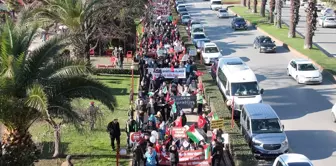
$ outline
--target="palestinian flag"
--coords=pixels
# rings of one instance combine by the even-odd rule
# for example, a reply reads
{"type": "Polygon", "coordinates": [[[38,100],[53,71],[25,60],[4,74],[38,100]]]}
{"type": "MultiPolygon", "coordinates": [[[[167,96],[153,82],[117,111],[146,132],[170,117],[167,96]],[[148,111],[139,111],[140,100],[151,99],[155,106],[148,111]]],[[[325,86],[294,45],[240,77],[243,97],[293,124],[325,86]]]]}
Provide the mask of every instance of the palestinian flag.
{"type": "Polygon", "coordinates": [[[218,120],[219,118],[217,114],[218,113],[216,113],[212,111],[213,112],[211,112],[207,115],[213,119],[210,120],[218,120]]]}
{"type": "Polygon", "coordinates": [[[196,129],[195,130],[195,125],[193,125],[195,124],[191,125],[187,131],[187,135],[193,142],[198,143],[202,140],[204,140],[204,136],[202,136],[200,132],[196,129]]]}
{"type": "Polygon", "coordinates": [[[210,158],[210,154],[211,156],[210,151],[210,146],[207,144],[203,146],[205,155],[205,160],[211,159],[210,158]]]}

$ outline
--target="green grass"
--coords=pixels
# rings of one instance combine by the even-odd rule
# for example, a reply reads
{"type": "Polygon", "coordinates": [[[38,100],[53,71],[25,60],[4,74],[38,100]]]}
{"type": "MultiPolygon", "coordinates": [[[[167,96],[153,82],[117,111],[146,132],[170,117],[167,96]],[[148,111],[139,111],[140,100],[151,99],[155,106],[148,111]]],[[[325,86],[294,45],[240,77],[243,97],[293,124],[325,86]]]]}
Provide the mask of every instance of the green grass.
{"type": "MultiPolygon", "coordinates": [[[[61,148],[64,154],[77,155],[81,155],[82,157],[73,160],[75,165],[82,166],[107,166],[116,165],[116,153],[111,151],[109,135],[106,131],[106,127],[109,122],[115,118],[119,119],[121,129],[124,129],[127,118],[127,113],[129,106],[129,95],[131,83],[131,77],[126,75],[115,75],[113,76],[98,76],[97,78],[112,88],[118,104],[114,112],[109,111],[106,107],[100,106],[104,118],[99,124],[95,130],[91,132],[87,130],[80,133],[75,130],[73,126],[69,125],[63,126],[61,130],[61,137],[62,143],[61,148]]],[[[53,131],[50,126],[43,122],[40,122],[33,125],[30,131],[32,133],[34,141],[43,143],[43,153],[40,161],[35,165],[42,166],[51,165],[49,166],[59,165],[65,159],[51,159],[53,152],[53,131]]],[[[122,131],[121,140],[121,148],[126,148],[126,134],[122,131]]],[[[78,101],[85,109],[89,104],[90,100],[84,99],[78,101]]],[[[120,159],[120,165],[125,166],[129,164],[129,159],[120,159]]],[[[137,86],[138,78],[137,75],[134,80],[134,85],[137,86]]]]}
{"type": "MultiPolygon", "coordinates": [[[[323,67],[325,70],[333,74],[334,75],[336,75],[336,59],[328,57],[320,50],[317,47],[313,46],[313,48],[309,50],[303,48],[304,44],[304,40],[300,35],[299,37],[298,33],[296,38],[288,38],[288,28],[287,26],[283,24],[281,29],[278,29],[272,24],[267,23],[267,18],[261,17],[259,13],[254,14],[250,12],[247,8],[243,7],[232,7],[231,10],[247,20],[253,24],[254,24],[266,32],[283,42],[295,49],[299,52],[307,56],[323,67]]],[[[306,18],[302,18],[300,19],[304,19],[306,18]]]]}

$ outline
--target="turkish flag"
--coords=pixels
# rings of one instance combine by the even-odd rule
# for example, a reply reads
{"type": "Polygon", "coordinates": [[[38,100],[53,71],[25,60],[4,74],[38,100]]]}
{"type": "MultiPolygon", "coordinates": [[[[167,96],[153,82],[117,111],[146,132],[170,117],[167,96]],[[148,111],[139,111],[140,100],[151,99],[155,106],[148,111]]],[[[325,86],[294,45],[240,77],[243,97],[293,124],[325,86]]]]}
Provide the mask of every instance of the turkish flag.
{"type": "Polygon", "coordinates": [[[160,151],[161,146],[160,145],[158,142],[156,142],[155,149],[158,154],[160,151]]]}
{"type": "Polygon", "coordinates": [[[194,132],[195,130],[195,124],[193,124],[189,127],[188,132],[194,132]]]}
{"type": "Polygon", "coordinates": [[[198,128],[203,128],[204,126],[205,124],[206,126],[206,120],[201,114],[198,119],[198,128]]]}
{"type": "Polygon", "coordinates": [[[201,76],[205,74],[204,73],[198,70],[197,69],[196,74],[197,76],[201,76]]]}
{"type": "Polygon", "coordinates": [[[178,117],[175,121],[175,127],[182,127],[182,117],[178,117]]]}

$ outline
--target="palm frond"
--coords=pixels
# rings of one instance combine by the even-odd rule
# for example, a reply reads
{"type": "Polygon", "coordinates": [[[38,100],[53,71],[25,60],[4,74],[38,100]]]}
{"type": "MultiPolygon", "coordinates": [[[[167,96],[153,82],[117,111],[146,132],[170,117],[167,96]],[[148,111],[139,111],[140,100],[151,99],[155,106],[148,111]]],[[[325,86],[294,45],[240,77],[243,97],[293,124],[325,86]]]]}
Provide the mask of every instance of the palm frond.
{"type": "Polygon", "coordinates": [[[31,108],[40,112],[42,116],[47,117],[49,116],[48,109],[48,97],[44,90],[42,86],[38,84],[33,84],[27,91],[27,97],[25,102],[25,106],[29,108],[31,108]]]}
{"type": "Polygon", "coordinates": [[[76,76],[78,77],[73,77],[52,79],[48,82],[47,82],[49,86],[49,91],[47,90],[51,99],[56,98],[62,97],[67,99],[70,100],[77,98],[87,98],[97,100],[108,107],[111,110],[113,110],[117,103],[115,97],[113,96],[112,89],[107,86],[99,81],[95,79],[89,77],[81,76],[76,76]]]}

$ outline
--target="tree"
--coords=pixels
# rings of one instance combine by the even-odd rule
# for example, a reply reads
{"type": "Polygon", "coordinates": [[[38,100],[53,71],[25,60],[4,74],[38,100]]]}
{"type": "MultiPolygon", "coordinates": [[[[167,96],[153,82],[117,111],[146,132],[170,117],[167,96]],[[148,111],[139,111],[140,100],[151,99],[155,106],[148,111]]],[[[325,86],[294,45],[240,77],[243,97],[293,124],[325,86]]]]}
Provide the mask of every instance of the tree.
{"type": "Polygon", "coordinates": [[[276,20],[275,24],[277,28],[282,28],[282,23],[281,19],[282,15],[282,2],[283,4],[282,0],[276,0],[276,20]]]}
{"type": "Polygon", "coordinates": [[[260,15],[263,17],[265,17],[265,12],[267,1],[268,0],[262,0],[261,3],[260,15]]]}
{"type": "Polygon", "coordinates": [[[274,23],[274,18],[275,4],[275,0],[270,0],[269,3],[270,8],[269,15],[270,23],[274,23]]]}
{"type": "Polygon", "coordinates": [[[61,123],[56,123],[55,118],[59,118],[72,123],[76,126],[80,125],[81,119],[76,112],[73,111],[70,103],[73,99],[81,97],[95,99],[99,101],[113,111],[115,100],[109,88],[90,76],[91,68],[82,60],[72,60],[60,57],[61,52],[69,43],[61,37],[55,37],[49,40],[38,48],[30,52],[28,49],[37,34],[37,25],[32,26],[23,21],[18,21],[14,23],[8,18],[5,23],[0,32],[0,45],[1,49],[0,58],[0,122],[6,126],[8,132],[3,137],[2,147],[3,155],[0,159],[0,162],[6,165],[32,165],[33,162],[38,159],[38,152],[36,147],[31,138],[28,129],[36,120],[41,119],[46,121],[53,126],[55,135],[55,152],[59,150],[60,136],[59,127],[61,123]]]}
{"type": "Polygon", "coordinates": [[[311,49],[312,47],[312,42],[315,30],[316,30],[316,19],[318,15],[317,14],[316,1],[314,0],[309,0],[308,3],[308,8],[306,8],[306,18],[307,26],[305,38],[304,49],[311,49]]]}
{"type": "Polygon", "coordinates": [[[253,0],[253,13],[257,13],[257,7],[258,1],[257,0],[253,0]]]}
{"type": "Polygon", "coordinates": [[[296,37],[296,27],[299,21],[299,17],[300,17],[299,13],[300,5],[300,0],[291,0],[290,13],[290,20],[288,36],[289,38],[293,38],[296,37]]]}
{"type": "Polygon", "coordinates": [[[250,11],[251,7],[251,0],[248,0],[247,5],[247,6],[250,11]]]}
{"type": "Polygon", "coordinates": [[[242,4],[245,8],[246,6],[246,0],[241,0],[241,6],[242,4]]]}

